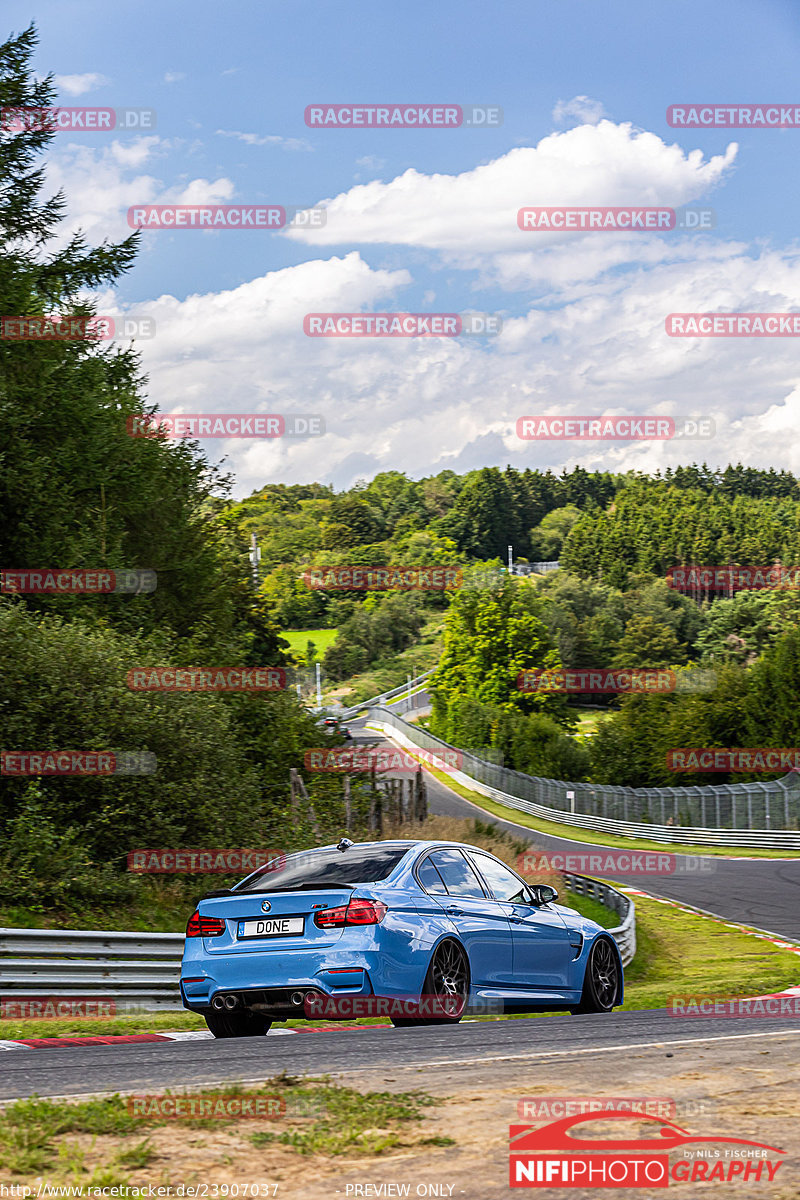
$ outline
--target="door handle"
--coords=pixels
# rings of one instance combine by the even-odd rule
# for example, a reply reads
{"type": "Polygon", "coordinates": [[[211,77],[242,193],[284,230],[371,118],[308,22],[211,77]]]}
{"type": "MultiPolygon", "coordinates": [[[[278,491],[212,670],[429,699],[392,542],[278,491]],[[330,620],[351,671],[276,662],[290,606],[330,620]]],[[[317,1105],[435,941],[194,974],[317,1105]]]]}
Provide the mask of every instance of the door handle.
{"type": "Polygon", "coordinates": [[[514,923],[519,924],[523,923],[523,918],[514,915],[510,915],[509,918],[510,922],[514,923]]]}
{"type": "Polygon", "coordinates": [[[447,907],[446,912],[449,916],[459,915],[463,915],[463,910],[456,906],[452,905],[447,907]]]}

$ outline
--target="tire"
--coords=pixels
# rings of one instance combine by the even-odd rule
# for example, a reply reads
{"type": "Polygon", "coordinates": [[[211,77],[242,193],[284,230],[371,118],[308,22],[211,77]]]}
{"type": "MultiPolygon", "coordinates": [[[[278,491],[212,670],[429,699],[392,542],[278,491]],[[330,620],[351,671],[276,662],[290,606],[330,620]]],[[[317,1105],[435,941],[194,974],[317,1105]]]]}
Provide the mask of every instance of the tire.
{"type": "Polygon", "coordinates": [[[620,986],[620,967],[616,952],[608,938],[601,937],[594,942],[587,963],[580,1003],[570,1011],[575,1014],[611,1012],[618,998],[620,986]]]}
{"type": "Polygon", "coordinates": [[[455,1006],[458,1015],[437,1017],[403,1018],[390,1018],[395,1028],[456,1024],[460,1022],[469,996],[470,980],[469,962],[465,949],[457,942],[448,939],[437,946],[426,974],[422,994],[426,997],[435,997],[455,1006]]]}
{"type": "Polygon", "coordinates": [[[266,1034],[271,1025],[271,1021],[256,1014],[251,1013],[245,1010],[241,1011],[236,1010],[220,1012],[213,1010],[203,1014],[208,1028],[215,1038],[246,1037],[261,1036],[266,1034]]]}

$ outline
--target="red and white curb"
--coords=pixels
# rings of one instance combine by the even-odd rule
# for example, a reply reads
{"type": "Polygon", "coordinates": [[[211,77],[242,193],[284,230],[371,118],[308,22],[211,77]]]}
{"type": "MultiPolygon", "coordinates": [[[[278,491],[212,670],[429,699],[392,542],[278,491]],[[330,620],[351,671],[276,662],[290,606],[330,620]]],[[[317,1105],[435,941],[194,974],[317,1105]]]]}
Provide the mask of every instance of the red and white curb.
{"type": "MultiPolygon", "coordinates": [[[[196,1030],[124,1035],[98,1035],[32,1038],[13,1040],[0,1040],[0,1050],[70,1048],[95,1045],[140,1044],[175,1041],[214,1040],[210,1031],[196,1030]]],[[[359,1025],[337,1024],[325,1026],[311,1026],[303,1028],[270,1029],[266,1036],[278,1036],[347,1031],[361,1031],[379,1028],[391,1028],[390,1024],[370,1025],[359,1025]]]]}

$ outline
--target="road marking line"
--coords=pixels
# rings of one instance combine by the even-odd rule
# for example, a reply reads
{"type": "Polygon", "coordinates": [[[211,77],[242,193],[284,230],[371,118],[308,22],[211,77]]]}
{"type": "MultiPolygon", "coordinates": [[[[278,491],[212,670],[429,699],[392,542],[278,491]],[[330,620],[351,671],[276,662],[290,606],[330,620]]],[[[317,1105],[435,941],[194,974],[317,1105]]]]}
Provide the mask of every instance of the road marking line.
{"type": "Polygon", "coordinates": [[[734,1035],[722,1035],[714,1037],[703,1037],[635,1043],[629,1043],[609,1046],[580,1049],[541,1051],[525,1054],[503,1055],[457,1060],[430,1060],[423,1062],[415,1062],[409,1066],[433,1066],[468,1065],[504,1061],[523,1060],[581,1054],[597,1054],[615,1051],[688,1044],[771,1037],[778,1037],[793,1033],[800,1034],[800,1029],[790,1029],[772,1032],[734,1035]]]}

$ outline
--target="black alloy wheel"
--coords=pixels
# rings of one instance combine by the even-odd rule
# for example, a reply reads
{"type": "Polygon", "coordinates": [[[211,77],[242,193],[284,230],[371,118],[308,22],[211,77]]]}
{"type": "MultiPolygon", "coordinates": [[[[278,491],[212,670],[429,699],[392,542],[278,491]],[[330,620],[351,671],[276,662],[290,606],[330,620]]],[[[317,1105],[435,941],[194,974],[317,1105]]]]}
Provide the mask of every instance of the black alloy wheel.
{"type": "Polygon", "coordinates": [[[620,969],[616,952],[607,937],[601,937],[595,941],[589,955],[580,1004],[570,1011],[574,1013],[587,1013],[610,1012],[618,999],[620,980],[620,969]]]}
{"type": "Polygon", "coordinates": [[[449,1024],[455,1024],[461,1020],[468,1000],[470,980],[469,964],[466,952],[460,944],[448,939],[437,947],[427,973],[423,987],[424,1012],[432,1007],[443,1015],[412,1017],[391,1017],[392,1024],[397,1027],[449,1024]]]}

